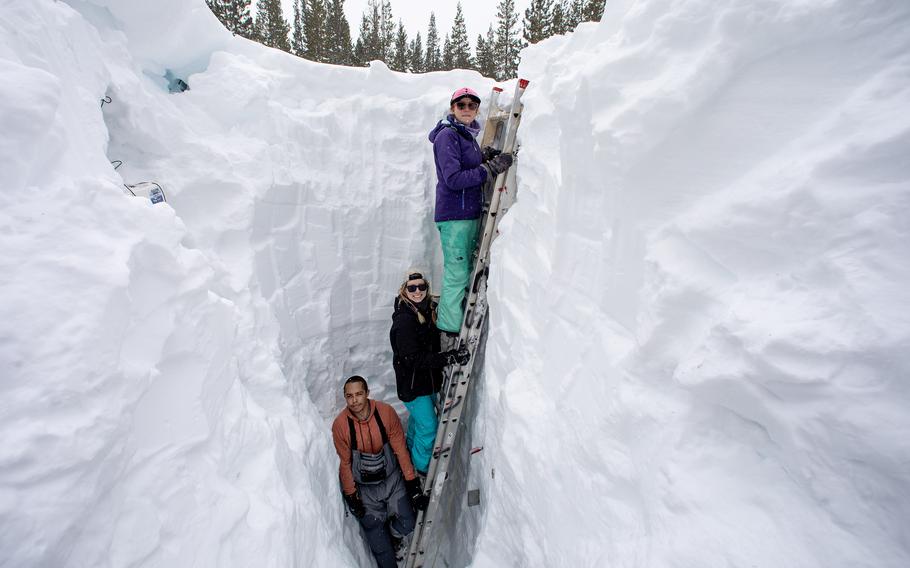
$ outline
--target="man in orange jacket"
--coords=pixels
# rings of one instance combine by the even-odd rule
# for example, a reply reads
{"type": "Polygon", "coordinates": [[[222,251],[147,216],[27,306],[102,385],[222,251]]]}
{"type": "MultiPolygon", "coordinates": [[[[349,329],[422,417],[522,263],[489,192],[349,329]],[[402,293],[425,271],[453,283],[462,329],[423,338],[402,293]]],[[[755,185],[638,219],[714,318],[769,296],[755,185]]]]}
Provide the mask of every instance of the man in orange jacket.
{"type": "Polygon", "coordinates": [[[412,508],[422,510],[427,506],[428,498],[424,493],[411,461],[399,417],[391,406],[380,401],[370,400],[367,382],[362,376],[352,376],[345,381],[343,388],[346,405],[333,422],[332,433],[334,444],[340,460],[339,473],[344,498],[351,512],[360,522],[371,550],[381,568],[395,568],[397,564],[392,539],[401,540],[413,532],[416,517],[412,508]]]}

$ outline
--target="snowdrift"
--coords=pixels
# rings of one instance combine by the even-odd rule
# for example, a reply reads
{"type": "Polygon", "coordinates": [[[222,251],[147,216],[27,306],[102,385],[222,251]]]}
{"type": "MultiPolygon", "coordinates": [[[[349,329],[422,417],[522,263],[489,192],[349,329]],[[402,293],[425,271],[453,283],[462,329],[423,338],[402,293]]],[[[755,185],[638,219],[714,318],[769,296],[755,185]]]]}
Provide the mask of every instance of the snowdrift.
{"type": "MultiPolygon", "coordinates": [[[[467,544],[453,563],[480,566],[904,566],[910,563],[907,386],[910,315],[907,281],[910,120],[910,5],[886,1],[663,1],[609,3],[603,22],[525,50],[521,74],[532,81],[521,131],[519,201],[504,220],[491,275],[491,322],[478,417],[473,429],[472,483],[483,495],[461,535],[481,534],[476,551],[467,544]]],[[[0,32],[0,263],[0,566],[368,566],[369,557],[341,508],[328,422],[340,406],[338,380],[356,371],[370,378],[377,398],[394,399],[387,338],[392,296],[406,267],[421,263],[439,277],[438,244],[432,222],[433,163],[426,136],[454,86],[466,84],[486,93],[493,83],[467,71],[404,76],[384,68],[352,69],[314,64],[232,37],[219,26],[201,0],[4,3],[0,32]],[[169,197],[165,206],[124,195],[121,183],[159,181],[169,197]],[[169,95],[166,74],[186,78],[190,91],[169,95]]]]}
{"type": "Polygon", "coordinates": [[[354,371],[371,378],[377,398],[394,398],[387,334],[393,296],[408,265],[438,265],[432,215],[433,161],[426,134],[439,115],[454,81],[488,89],[493,85],[472,73],[413,77],[394,74],[381,64],[367,70],[316,65],[235,37],[224,31],[202,2],[131,3],[98,1],[21,3],[5,6],[0,49],[4,80],[0,97],[0,184],[3,188],[0,344],[4,412],[0,413],[0,564],[20,566],[353,566],[369,560],[338,497],[337,459],[329,437],[329,421],[341,406],[338,385],[354,371]],[[165,206],[124,195],[122,183],[160,182],[169,198],[165,206]],[[166,74],[187,79],[190,91],[169,95],[166,74]]]}
{"type": "Polygon", "coordinates": [[[526,103],[518,204],[509,212],[493,261],[491,323],[486,362],[484,500],[489,504],[475,566],[703,566],[896,567],[910,564],[910,467],[910,420],[907,415],[910,330],[907,252],[910,248],[910,113],[910,6],[902,2],[609,2],[601,26],[585,25],[571,37],[526,49],[520,74],[532,80],[526,103]]]}

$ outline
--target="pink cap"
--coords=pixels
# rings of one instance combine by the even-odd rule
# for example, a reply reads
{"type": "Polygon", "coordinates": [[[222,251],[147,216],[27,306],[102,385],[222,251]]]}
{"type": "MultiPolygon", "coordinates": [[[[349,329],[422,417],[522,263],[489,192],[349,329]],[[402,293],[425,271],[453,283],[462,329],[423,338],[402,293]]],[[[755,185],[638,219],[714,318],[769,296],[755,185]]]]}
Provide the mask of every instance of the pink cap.
{"type": "Polygon", "coordinates": [[[455,91],[452,95],[450,100],[450,104],[451,104],[460,99],[466,97],[472,98],[475,102],[480,103],[481,99],[475,91],[467,87],[463,87],[455,91]]]}

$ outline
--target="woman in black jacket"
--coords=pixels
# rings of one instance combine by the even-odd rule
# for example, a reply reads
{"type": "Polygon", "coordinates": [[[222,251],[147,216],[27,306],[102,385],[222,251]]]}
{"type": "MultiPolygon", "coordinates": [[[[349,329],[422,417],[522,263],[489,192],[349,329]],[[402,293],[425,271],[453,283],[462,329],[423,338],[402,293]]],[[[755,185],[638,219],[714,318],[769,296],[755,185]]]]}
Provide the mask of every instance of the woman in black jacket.
{"type": "Polygon", "coordinates": [[[436,316],[436,302],[431,298],[429,282],[419,270],[411,269],[408,273],[396,299],[390,336],[398,396],[410,413],[406,437],[407,444],[415,467],[420,473],[425,474],[429,464],[438,423],[435,408],[435,395],[441,388],[443,367],[454,363],[465,364],[470,357],[466,348],[440,353],[440,333],[435,324],[436,316]]]}

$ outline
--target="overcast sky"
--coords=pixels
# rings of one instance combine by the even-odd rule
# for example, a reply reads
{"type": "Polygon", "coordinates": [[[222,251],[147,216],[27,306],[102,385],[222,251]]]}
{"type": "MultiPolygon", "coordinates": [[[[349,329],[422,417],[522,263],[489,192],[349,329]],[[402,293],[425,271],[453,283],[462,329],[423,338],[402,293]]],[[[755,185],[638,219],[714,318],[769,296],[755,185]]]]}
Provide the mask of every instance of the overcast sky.
{"type": "MultiPolygon", "coordinates": [[[[435,13],[441,46],[443,37],[450,32],[454,21],[457,1],[429,0],[391,0],[392,11],[396,24],[399,19],[403,20],[410,42],[419,30],[425,41],[430,13],[435,13]]],[[[485,34],[489,25],[495,22],[497,0],[461,0],[466,24],[472,49],[475,48],[477,34],[485,34]]],[[[351,29],[352,40],[356,40],[362,15],[368,0],[345,0],[345,10],[351,29]]],[[[521,20],[524,10],[530,5],[530,0],[515,0],[516,10],[521,20]]],[[[289,17],[293,14],[293,0],[282,0],[285,11],[289,17]]]]}

